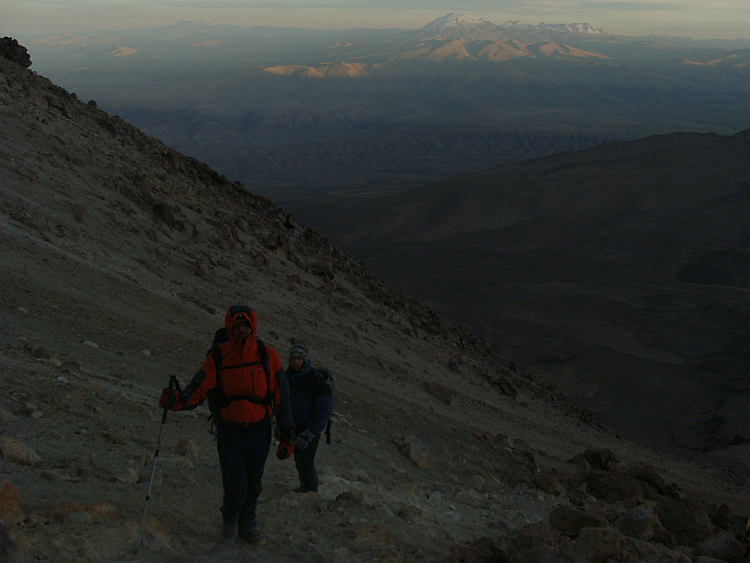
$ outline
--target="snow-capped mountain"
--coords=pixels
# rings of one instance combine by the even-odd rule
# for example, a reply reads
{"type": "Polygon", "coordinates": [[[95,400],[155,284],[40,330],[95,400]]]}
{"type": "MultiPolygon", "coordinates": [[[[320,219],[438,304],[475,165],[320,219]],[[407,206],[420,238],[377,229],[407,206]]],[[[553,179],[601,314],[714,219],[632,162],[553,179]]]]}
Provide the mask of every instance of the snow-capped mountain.
{"type": "Polygon", "coordinates": [[[485,18],[477,18],[467,15],[454,13],[450,13],[445,16],[435,19],[421,29],[425,32],[438,32],[444,30],[458,27],[481,28],[488,24],[493,25],[490,21],[485,18]]]}
{"type": "Polygon", "coordinates": [[[499,30],[528,30],[551,31],[567,33],[581,33],[595,35],[604,35],[606,32],[587,23],[554,23],[548,24],[543,22],[536,26],[522,20],[509,20],[497,25],[484,18],[477,18],[469,15],[450,13],[445,16],[436,19],[424,26],[420,31],[428,33],[436,33],[459,29],[468,30],[490,29],[499,30]]]}
{"type": "Polygon", "coordinates": [[[507,20],[497,26],[500,28],[519,28],[528,29],[534,26],[526,21],[520,20],[507,20]]]}
{"type": "Polygon", "coordinates": [[[538,27],[541,29],[547,29],[553,31],[563,32],[582,33],[596,35],[601,35],[606,34],[606,32],[587,23],[576,23],[566,24],[558,23],[548,24],[541,22],[538,27]]]}

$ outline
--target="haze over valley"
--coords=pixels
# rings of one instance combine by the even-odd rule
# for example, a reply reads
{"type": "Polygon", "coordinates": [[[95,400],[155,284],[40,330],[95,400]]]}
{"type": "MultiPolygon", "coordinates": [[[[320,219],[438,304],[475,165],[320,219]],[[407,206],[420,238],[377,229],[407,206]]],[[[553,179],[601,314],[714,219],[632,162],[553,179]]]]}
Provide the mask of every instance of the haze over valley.
{"type": "Polygon", "coordinates": [[[306,198],[329,189],[356,190],[416,185],[517,160],[674,131],[733,133],[750,126],[750,42],[618,37],[588,24],[532,25],[519,21],[496,24],[477,18],[450,14],[416,30],[314,30],[216,25],[205,22],[184,22],[158,29],[28,38],[27,43],[36,69],[67,89],[125,119],[177,149],[202,160],[251,189],[280,201],[306,198]]]}

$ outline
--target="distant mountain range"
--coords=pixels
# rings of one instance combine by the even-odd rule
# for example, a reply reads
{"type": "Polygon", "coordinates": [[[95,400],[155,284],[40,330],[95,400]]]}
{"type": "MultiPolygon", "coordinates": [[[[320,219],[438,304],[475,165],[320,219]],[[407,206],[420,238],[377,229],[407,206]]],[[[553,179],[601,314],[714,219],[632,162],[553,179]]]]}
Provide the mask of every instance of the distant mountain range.
{"type": "Polygon", "coordinates": [[[595,35],[603,35],[607,33],[587,23],[573,23],[569,24],[559,23],[548,24],[542,23],[536,26],[521,20],[508,20],[498,25],[494,24],[485,18],[477,18],[468,15],[452,13],[436,19],[424,26],[420,31],[424,33],[438,33],[448,29],[453,33],[470,33],[476,30],[490,30],[499,32],[513,30],[522,30],[526,31],[535,30],[539,32],[553,31],[563,33],[579,33],[595,35]]]}
{"type": "Polygon", "coordinates": [[[184,21],[164,28],[43,37],[27,43],[35,69],[74,93],[123,118],[175,148],[197,158],[262,194],[284,199],[325,189],[352,190],[417,185],[518,160],[678,130],[730,134],[750,126],[750,49],[712,47],[708,42],[699,48],[663,40],[615,36],[583,23],[531,25],[520,21],[497,24],[471,16],[449,14],[415,30],[388,29],[324,30],[240,26],[184,21]]]}

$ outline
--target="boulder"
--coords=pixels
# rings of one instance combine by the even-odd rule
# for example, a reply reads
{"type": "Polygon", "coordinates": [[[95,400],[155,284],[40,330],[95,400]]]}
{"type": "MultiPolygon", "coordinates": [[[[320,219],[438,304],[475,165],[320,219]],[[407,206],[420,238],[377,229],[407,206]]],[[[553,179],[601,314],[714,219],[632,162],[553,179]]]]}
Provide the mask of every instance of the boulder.
{"type": "MultiPolygon", "coordinates": [[[[170,544],[170,537],[168,533],[158,520],[152,516],[148,516],[145,521],[141,536],[142,545],[152,552],[163,553],[172,553],[175,551],[170,544]]],[[[140,521],[130,520],[125,525],[125,530],[136,541],[141,530],[140,521]]]]}
{"type": "Polygon", "coordinates": [[[548,518],[550,526],[567,536],[574,537],[578,536],[582,528],[589,528],[608,527],[608,522],[605,516],[593,512],[580,509],[571,505],[566,504],[554,508],[550,513],[548,518]]]}
{"type": "Polygon", "coordinates": [[[420,519],[424,517],[424,510],[420,507],[416,505],[405,503],[397,503],[397,508],[396,506],[395,512],[398,517],[403,519],[407,521],[411,521],[416,519],[420,519]]]}
{"type": "Polygon", "coordinates": [[[140,478],[139,474],[137,470],[131,467],[125,467],[120,469],[113,472],[109,480],[125,484],[133,484],[138,483],[140,478]]]}
{"type": "Polygon", "coordinates": [[[85,511],[90,514],[94,521],[101,521],[118,522],[122,517],[122,515],[116,506],[104,501],[99,501],[89,504],[84,507],[85,511]]]}
{"type": "Polygon", "coordinates": [[[677,499],[670,497],[660,497],[655,506],[655,510],[663,527],[672,534],[677,545],[683,545],[695,548],[699,543],[715,534],[715,528],[703,504],[695,501],[677,499]]]}
{"type": "Polygon", "coordinates": [[[198,456],[199,449],[195,442],[189,438],[178,441],[175,447],[175,453],[182,456],[197,458],[198,456]]]}
{"type": "Polygon", "coordinates": [[[625,474],[649,485],[655,489],[658,494],[667,494],[667,484],[652,466],[644,464],[634,464],[627,467],[625,471],[625,474]]]}
{"type": "Polygon", "coordinates": [[[55,506],[50,512],[49,517],[51,521],[63,522],[69,514],[82,512],[83,508],[80,504],[73,502],[64,502],[55,506]]]}
{"type": "Polygon", "coordinates": [[[23,521],[24,519],[20,494],[12,483],[0,477],[0,520],[9,525],[14,525],[23,521]]]}
{"type": "Polygon", "coordinates": [[[413,461],[416,466],[422,469],[430,468],[431,456],[429,449],[425,443],[415,436],[409,436],[397,444],[401,453],[413,461]]]}
{"type": "Polygon", "coordinates": [[[6,461],[23,465],[32,466],[36,466],[40,465],[42,461],[39,455],[30,447],[16,440],[8,438],[0,438],[0,449],[6,461]]]}
{"type": "Polygon", "coordinates": [[[595,498],[610,501],[621,501],[636,496],[644,498],[649,498],[646,494],[646,488],[643,483],[631,477],[624,474],[607,471],[596,471],[592,470],[585,475],[584,479],[588,486],[590,492],[595,498]]]}
{"type": "Polygon", "coordinates": [[[365,501],[365,494],[363,490],[357,489],[352,489],[354,490],[345,491],[336,496],[335,502],[340,505],[342,504],[350,506],[354,504],[363,504],[365,501]]]}
{"type": "Polygon", "coordinates": [[[721,528],[729,532],[737,538],[742,538],[744,533],[746,518],[736,515],[731,507],[725,502],[720,505],[714,504],[707,505],[706,509],[712,522],[717,528],[721,528]]]}
{"type": "Polygon", "coordinates": [[[730,563],[742,563],[745,549],[743,545],[735,538],[726,532],[722,531],[700,542],[694,552],[694,556],[706,556],[721,560],[730,563]]]}
{"type": "Polygon", "coordinates": [[[566,490],[561,481],[559,476],[548,472],[544,472],[536,475],[532,482],[532,486],[535,488],[552,495],[559,495],[565,493],[566,490]]]}
{"type": "Polygon", "coordinates": [[[92,516],[86,511],[79,512],[72,512],[66,515],[63,521],[64,524],[69,526],[76,525],[82,525],[91,524],[93,520],[92,516]]]}
{"type": "Polygon", "coordinates": [[[583,528],[580,533],[575,544],[575,551],[590,563],[604,563],[608,561],[624,561],[630,559],[634,549],[631,542],[615,528],[583,528]]]}
{"type": "Polygon", "coordinates": [[[600,471],[612,471],[617,467],[618,460],[613,452],[608,449],[603,449],[601,450],[587,450],[583,453],[575,456],[568,462],[581,466],[583,462],[591,468],[589,469],[600,471]]]}
{"type": "Polygon", "coordinates": [[[615,521],[614,526],[626,536],[643,541],[648,541],[654,537],[657,517],[652,507],[645,505],[640,505],[615,521]]]}

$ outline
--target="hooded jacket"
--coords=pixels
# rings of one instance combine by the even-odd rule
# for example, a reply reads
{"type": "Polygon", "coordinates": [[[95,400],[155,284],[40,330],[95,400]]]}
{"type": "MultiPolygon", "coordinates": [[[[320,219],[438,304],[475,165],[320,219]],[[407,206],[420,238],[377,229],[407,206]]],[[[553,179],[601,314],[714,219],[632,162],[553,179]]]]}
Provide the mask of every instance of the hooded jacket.
{"type": "MultiPolygon", "coordinates": [[[[225,317],[225,324],[229,337],[227,341],[219,344],[221,363],[220,386],[228,397],[252,396],[260,402],[241,399],[232,401],[218,413],[219,419],[248,426],[265,420],[275,413],[280,428],[288,428],[294,426],[289,403],[289,390],[287,378],[278,355],[272,348],[266,346],[270,373],[268,377],[261,363],[256,336],[257,332],[257,317],[252,309],[243,305],[235,305],[228,308],[225,317]],[[252,334],[243,341],[235,337],[232,329],[235,324],[242,321],[249,322],[252,334]],[[268,404],[261,404],[266,397],[270,400],[268,404]]],[[[209,352],[203,364],[183,391],[181,397],[185,410],[194,408],[206,400],[208,391],[217,386],[217,369],[213,355],[209,352]]]]}
{"type": "Polygon", "coordinates": [[[307,431],[316,436],[321,434],[325,429],[333,410],[333,399],[332,392],[323,375],[312,367],[308,358],[300,372],[294,372],[291,368],[287,369],[286,374],[289,383],[291,407],[297,433],[307,431]]]}

